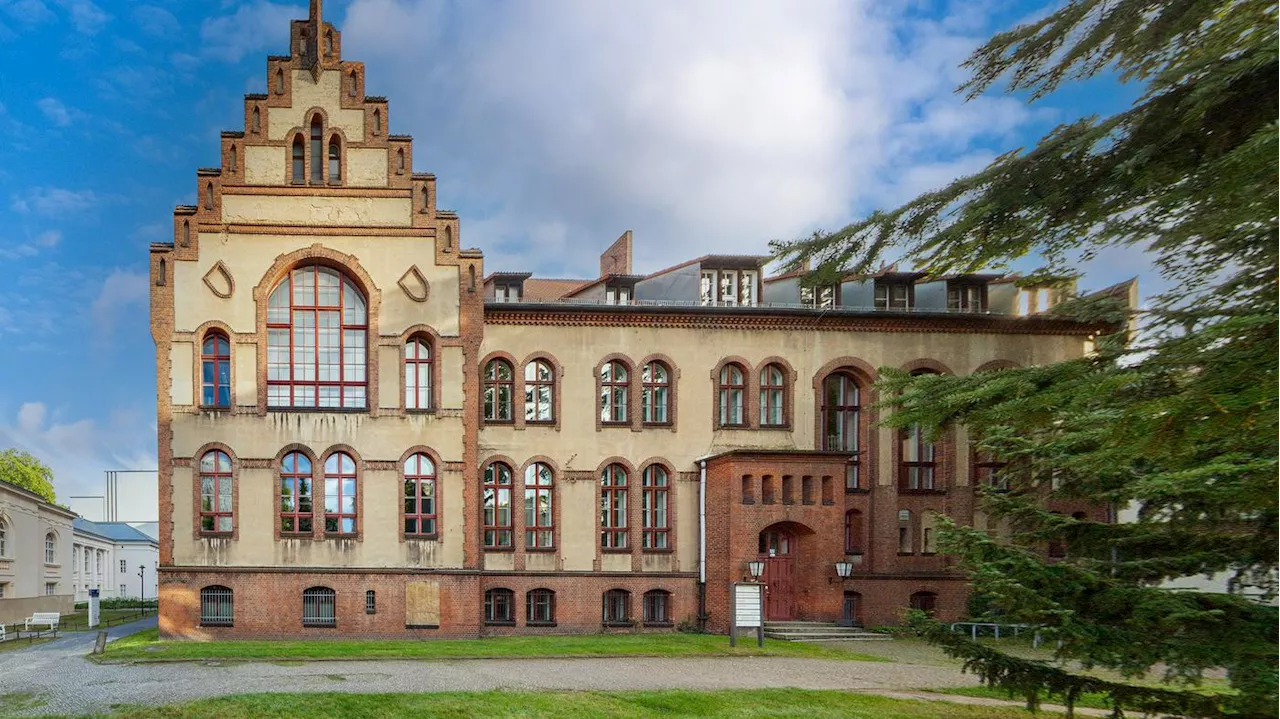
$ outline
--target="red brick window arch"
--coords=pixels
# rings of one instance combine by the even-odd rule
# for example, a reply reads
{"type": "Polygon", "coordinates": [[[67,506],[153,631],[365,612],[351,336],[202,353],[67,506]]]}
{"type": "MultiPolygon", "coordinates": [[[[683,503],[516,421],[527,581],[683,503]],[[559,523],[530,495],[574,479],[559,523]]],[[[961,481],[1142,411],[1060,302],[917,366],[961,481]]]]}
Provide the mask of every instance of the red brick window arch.
{"type": "Polygon", "coordinates": [[[664,550],[669,549],[670,520],[669,509],[669,488],[670,480],[666,468],[661,465],[654,464],[644,469],[642,476],[642,549],[664,550]]]}
{"type": "Polygon", "coordinates": [[[554,496],[554,473],[548,465],[542,462],[536,462],[526,467],[524,500],[525,520],[525,545],[527,549],[551,549],[555,547],[554,496]]]}
{"type": "Polygon", "coordinates": [[[268,408],[324,408],[365,409],[367,405],[367,352],[368,316],[365,296],[349,277],[332,267],[312,264],[296,267],[277,286],[269,296],[267,314],[267,364],[268,408]]]}
{"type": "Polygon", "coordinates": [[[655,360],[646,363],[641,372],[642,392],[642,423],[649,425],[666,425],[671,423],[670,413],[671,391],[671,369],[663,362],[655,360]]]}
{"type": "Polygon", "coordinates": [[[786,424],[786,389],[785,382],[786,374],[782,367],[775,363],[770,363],[760,370],[759,384],[760,424],[764,426],[782,426],[786,424]]]}
{"type": "Polygon", "coordinates": [[[294,184],[303,184],[305,181],[305,155],[304,142],[302,137],[299,133],[294,139],[291,146],[291,182],[294,184]]]}
{"type": "Polygon", "coordinates": [[[626,549],[628,545],[628,472],[622,465],[614,463],[606,466],[601,473],[601,511],[600,515],[601,547],[606,550],[626,549]]]}
{"type": "Polygon", "coordinates": [[[555,591],[539,587],[526,593],[526,625],[555,625],[555,591]]]}
{"type": "Polygon", "coordinates": [[[496,358],[486,363],[484,375],[484,420],[494,423],[513,421],[514,374],[511,363],[504,359],[496,358]]]}
{"type": "Polygon", "coordinates": [[[343,452],[335,452],[326,459],[324,466],[325,494],[325,532],[331,534],[354,535],[357,531],[358,506],[356,465],[351,456],[343,452]]]}
{"type": "Polygon", "coordinates": [[[280,473],[280,530],[282,534],[311,534],[313,530],[313,507],[312,464],[310,458],[300,452],[290,452],[282,459],[280,473]]]}
{"type": "Polygon", "coordinates": [[[524,403],[525,421],[531,423],[550,423],[554,421],[555,391],[555,371],[551,364],[544,360],[538,359],[530,362],[524,367],[524,403]]]}
{"type": "Polygon", "coordinates": [[[630,604],[631,596],[628,591],[620,589],[611,589],[604,593],[602,599],[602,623],[607,626],[630,625],[630,604]]]}
{"type": "Polygon", "coordinates": [[[617,360],[612,360],[602,366],[600,372],[600,419],[603,424],[624,424],[628,422],[628,400],[630,384],[629,370],[625,364],[617,360]]]}
{"type": "Polygon", "coordinates": [[[430,340],[424,335],[414,335],[408,339],[404,348],[405,408],[411,410],[424,410],[431,409],[432,387],[432,352],[430,340]]]}
{"type": "Polygon", "coordinates": [[[405,460],[404,467],[404,532],[407,537],[434,537],[437,533],[436,465],[426,453],[415,453],[405,460]]]}
{"type": "Polygon", "coordinates": [[[321,118],[317,113],[312,119],[310,126],[310,144],[309,151],[311,167],[310,172],[310,178],[311,184],[322,184],[324,180],[323,131],[323,123],[321,118]]]}
{"type": "Polygon", "coordinates": [[[227,454],[220,450],[210,450],[201,457],[199,468],[201,489],[200,498],[200,529],[202,533],[231,533],[233,529],[233,481],[231,460],[227,454]]]}
{"type": "Polygon", "coordinates": [[[201,360],[201,406],[208,408],[228,408],[231,403],[230,368],[231,361],[229,340],[226,334],[218,330],[212,330],[206,334],[202,343],[201,360]]]}
{"type": "Polygon", "coordinates": [[[746,425],[745,401],[746,386],[744,369],[736,363],[730,363],[722,367],[719,374],[718,395],[718,413],[720,426],[731,427],[746,425]]]}
{"type": "Polygon", "coordinates": [[[511,590],[503,588],[486,590],[484,597],[484,620],[486,624],[514,624],[514,594],[511,590]]]}
{"type": "Polygon", "coordinates": [[[342,178],[342,152],[340,139],[336,134],[330,138],[328,148],[328,182],[332,185],[337,185],[341,184],[342,178]]]}
{"type": "Polygon", "coordinates": [[[485,467],[483,482],[483,546],[488,549],[509,549],[513,546],[512,539],[512,469],[504,462],[494,462],[485,467]]]}
{"type": "Polygon", "coordinates": [[[664,590],[650,590],[643,595],[643,605],[642,622],[647,625],[668,625],[672,623],[671,616],[671,594],[664,590]]]}

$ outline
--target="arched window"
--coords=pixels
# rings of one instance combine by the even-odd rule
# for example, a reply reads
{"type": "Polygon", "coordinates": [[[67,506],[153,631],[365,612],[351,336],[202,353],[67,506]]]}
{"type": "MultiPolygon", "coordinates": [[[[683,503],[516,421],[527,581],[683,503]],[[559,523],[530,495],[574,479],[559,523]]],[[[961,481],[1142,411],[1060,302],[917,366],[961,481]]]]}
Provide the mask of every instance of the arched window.
{"type": "Polygon", "coordinates": [[[898,512],[898,554],[910,554],[914,553],[913,547],[912,514],[910,510],[903,509],[898,512]]]}
{"type": "Polygon", "coordinates": [[[327,57],[332,55],[334,51],[334,43],[332,31],[327,31],[325,38],[325,52],[327,57]]]}
{"type": "Polygon", "coordinates": [[[931,615],[936,613],[937,597],[936,593],[923,591],[914,593],[910,596],[909,603],[909,608],[925,612],[931,615]]]}
{"type": "Polygon", "coordinates": [[[555,623],[555,593],[548,589],[539,588],[526,593],[526,625],[549,625],[555,623]]]}
{"type": "Polygon", "coordinates": [[[233,144],[229,149],[229,168],[231,172],[235,172],[237,168],[237,149],[233,144]]]}
{"type": "Polygon", "coordinates": [[[644,469],[642,476],[642,549],[669,549],[669,537],[670,523],[668,511],[669,499],[669,477],[666,469],[661,465],[654,464],[644,469]]]}
{"type": "Polygon", "coordinates": [[[330,534],[349,534],[354,535],[357,531],[357,479],[355,462],[347,453],[337,452],[328,457],[325,462],[325,533],[330,534]]]}
{"type": "Polygon", "coordinates": [[[328,170],[329,178],[329,184],[341,184],[341,150],[340,141],[337,136],[333,136],[330,140],[328,150],[328,156],[329,166],[328,170]]]}
{"type": "Polygon", "coordinates": [[[508,589],[488,589],[484,596],[484,621],[488,624],[514,624],[513,599],[513,592],[508,589]]]}
{"type": "Polygon", "coordinates": [[[251,131],[256,134],[260,132],[261,126],[261,114],[259,108],[254,107],[251,114],[251,131]]]}
{"type": "Polygon", "coordinates": [[[865,543],[864,536],[863,514],[860,510],[852,509],[845,512],[845,554],[860,554],[864,552],[865,543]]]}
{"type": "Polygon", "coordinates": [[[602,622],[606,625],[630,625],[630,593],[621,589],[613,589],[605,592],[603,596],[602,622]]]}
{"type": "Polygon", "coordinates": [[[190,246],[190,225],[189,221],[185,220],[183,221],[181,245],[184,247],[190,246]]]}
{"type": "Polygon", "coordinates": [[[397,174],[403,174],[406,167],[406,160],[403,148],[397,150],[396,170],[397,174]]]}
{"type": "Polygon", "coordinates": [[[554,371],[549,362],[538,359],[525,365],[524,408],[526,422],[534,423],[554,421],[554,371]]]}
{"type": "Polygon", "coordinates": [[[7,524],[2,520],[0,520],[0,558],[9,556],[7,541],[7,524]]]}
{"type": "Polygon", "coordinates": [[[201,364],[202,368],[201,379],[202,384],[201,403],[205,408],[226,408],[230,406],[231,387],[230,382],[230,357],[229,340],[225,334],[217,330],[207,333],[202,343],[201,364]]]}
{"type": "Polygon", "coordinates": [[[821,418],[823,430],[823,451],[849,452],[853,455],[846,471],[846,489],[858,489],[862,487],[860,456],[860,434],[861,430],[860,389],[853,375],[847,372],[839,371],[828,376],[823,383],[821,418]]]}
{"type": "MultiPolygon", "coordinates": [[[[430,198],[428,189],[425,185],[421,190],[421,206],[419,212],[424,214],[429,212],[430,206],[430,198]]],[[[445,247],[447,247],[446,243],[445,247]]]]}
{"type": "Polygon", "coordinates": [[[56,535],[51,532],[45,535],[45,564],[56,564],[56,535]]]}
{"type": "Polygon", "coordinates": [[[158,268],[155,286],[165,286],[167,282],[167,264],[165,258],[160,258],[158,262],[158,268]]]}
{"type": "Polygon", "coordinates": [[[205,587],[200,590],[200,625],[205,626],[233,626],[234,616],[234,598],[232,590],[226,586],[214,585],[205,587]]]}
{"type": "Polygon", "coordinates": [[[282,460],[280,474],[280,530],[282,534],[311,534],[313,529],[312,482],[312,467],[311,460],[300,452],[289,452],[282,460]]]}
{"type": "Polygon", "coordinates": [[[512,517],[511,513],[512,487],[512,469],[503,462],[494,462],[485,467],[483,483],[483,544],[486,549],[508,549],[512,547],[512,517]]]}
{"type": "Polygon", "coordinates": [[[445,249],[451,249],[453,245],[453,232],[451,226],[446,226],[444,230],[444,235],[445,243],[444,245],[445,249]]]}
{"type": "Polygon", "coordinates": [[[604,364],[600,371],[600,418],[602,423],[609,424],[625,424],[628,420],[629,373],[626,365],[619,361],[613,360],[604,364]]]}
{"type": "Polygon", "coordinates": [[[555,544],[553,500],[554,494],[554,476],[550,467],[543,462],[536,462],[526,467],[524,500],[525,520],[525,544],[527,549],[553,549],[555,544]]]}
{"type": "Polygon", "coordinates": [[[207,182],[205,190],[205,209],[212,210],[214,207],[214,190],[212,182],[207,182]]]}
{"type": "Polygon", "coordinates": [[[628,489],[628,478],[625,468],[617,464],[610,464],[604,468],[601,477],[601,505],[600,520],[602,549],[626,549],[628,545],[628,523],[627,519],[628,489]]]}
{"type": "Polygon", "coordinates": [[[719,376],[718,403],[719,425],[727,427],[746,425],[744,397],[745,393],[745,374],[739,365],[731,363],[722,367],[719,376]]]}
{"type": "Polygon", "coordinates": [[[294,184],[302,184],[305,180],[305,166],[304,143],[301,135],[297,135],[292,144],[292,166],[291,179],[294,184]]]}
{"type": "Polygon", "coordinates": [[[379,109],[375,109],[373,112],[373,127],[372,134],[377,135],[381,133],[382,129],[382,117],[379,109]]]}
{"type": "Polygon", "coordinates": [[[320,115],[315,115],[312,120],[310,127],[310,160],[311,164],[310,179],[312,184],[321,184],[324,180],[323,147],[323,125],[320,115]]]}
{"type": "Polygon", "coordinates": [[[282,69],[277,69],[275,77],[275,88],[276,94],[283,94],[285,90],[284,83],[284,74],[282,69]]]}
{"type": "Polygon", "coordinates": [[[786,406],[785,397],[785,372],[778,364],[768,364],[761,370],[759,379],[760,385],[760,425],[765,426],[782,426],[786,424],[785,410],[786,406]]]}
{"type": "Polygon", "coordinates": [[[643,594],[642,622],[648,625],[668,625],[672,623],[670,607],[671,599],[670,593],[663,590],[652,590],[643,594]]]}
{"type": "Polygon", "coordinates": [[[404,364],[405,408],[411,410],[423,410],[430,409],[432,405],[432,367],[431,346],[428,338],[419,335],[411,337],[406,343],[404,350],[404,364]]]}
{"type": "Polygon", "coordinates": [[[921,520],[921,553],[927,555],[936,554],[936,521],[937,513],[932,510],[925,510],[922,515],[921,520]]]}
{"type": "Polygon", "coordinates": [[[492,360],[486,365],[484,379],[485,386],[484,395],[484,419],[489,422],[513,422],[513,396],[514,392],[513,371],[511,364],[503,359],[497,358],[492,360]]]}
{"type": "Polygon", "coordinates": [[[671,374],[666,364],[660,361],[652,361],[644,365],[641,372],[642,390],[642,423],[652,425],[670,425],[671,374]]]}
{"type": "Polygon", "coordinates": [[[435,536],[437,532],[436,471],[433,460],[425,453],[415,453],[404,462],[404,531],[406,536],[417,537],[435,536]]]}
{"type": "Polygon", "coordinates": [[[333,589],[325,587],[312,587],[303,591],[303,614],[302,623],[304,627],[336,627],[336,594],[333,589]]]}
{"type": "Polygon", "coordinates": [[[476,271],[474,265],[468,265],[468,293],[474,293],[476,288],[476,271]]]}
{"type": "Polygon", "coordinates": [[[358,74],[354,70],[349,73],[349,97],[357,97],[358,87],[358,74]]]}
{"type": "Polygon", "coordinates": [[[292,270],[270,295],[267,312],[268,344],[268,407],[365,409],[367,400],[366,371],[367,316],[365,295],[349,278],[335,269],[320,265],[304,265],[292,270]]]}
{"type": "Polygon", "coordinates": [[[205,453],[200,460],[200,481],[201,485],[200,506],[200,527],[202,532],[211,533],[230,533],[233,529],[233,481],[231,460],[225,452],[218,450],[212,450],[205,453]]]}

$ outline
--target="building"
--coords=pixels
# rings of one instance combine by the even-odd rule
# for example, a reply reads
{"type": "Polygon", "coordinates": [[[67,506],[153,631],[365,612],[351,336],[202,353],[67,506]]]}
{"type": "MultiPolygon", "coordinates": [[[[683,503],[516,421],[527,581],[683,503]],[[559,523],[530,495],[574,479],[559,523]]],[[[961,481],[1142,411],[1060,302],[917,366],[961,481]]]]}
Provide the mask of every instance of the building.
{"type": "Polygon", "coordinates": [[[0,623],[9,624],[22,621],[36,612],[72,613],[74,604],[71,561],[73,539],[72,512],[14,484],[0,480],[0,623]]]}
{"type": "Polygon", "coordinates": [[[625,233],[603,253],[598,278],[550,280],[519,272],[485,273],[482,252],[465,248],[458,215],[437,207],[436,176],[414,171],[412,138],[390,133],[389,102],[367,94],[364,66],[342,58],[341,36],[312,1],[310,18],[291,23],[290,54],[267,58],[267,92],[244,97],[244,129],[222,133],[220,166],[196,171],[198,204],[175,209],[173,242],[151,247],[152,327],[157,349],[161,631],[167,637],[329,636],[446,637],[696,626],[726,632],[729,584],[745,577],[747,560],[765,559],[769,617],[893,623],[908,605],[955,617],[964,612],[965,583],[934,550],[933,519],[940,514],[983,525],[975,509],[974,484],[997,481],[998,467],[972,458],[962,428],[930,443],[919,433],[875,428],[876,367],[962,373],[1081,357],[1099,329],[1041,315],[1056,298],[1052,290],[1020,289],[999,274],[934,279],[891,270],[810,291],[794,276],[764,277],[765,256],[708,256],[643,276],[632,271],[632,233],[625,233]],[[836,577],[835,562],[856,562],[851,579],[836,577]]]}
{"type": "Polygon", "coordinates": [[[158,594],[159,545],[157,540],[125,522],[94,522],[76,517],[74,527],[76,544],[73,549],[75,576],[76,601],[87,601],[89,588],[98,588],[102,598],[156,598],[158,594]]]}

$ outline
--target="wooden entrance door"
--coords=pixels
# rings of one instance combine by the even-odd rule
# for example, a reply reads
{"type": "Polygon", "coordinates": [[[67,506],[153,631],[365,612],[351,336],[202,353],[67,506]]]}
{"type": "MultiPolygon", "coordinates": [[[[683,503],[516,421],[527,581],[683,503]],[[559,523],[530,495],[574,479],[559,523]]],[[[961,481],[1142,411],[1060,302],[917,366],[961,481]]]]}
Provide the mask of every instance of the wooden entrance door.
{"type": "Polygon", "coordinates": [[[792,554],[795,544],[794,536],[785,530],[770,529],[760,533],[759,550],[765,563],[765,570],[762,579],[766,585],[765,618],[772,621],[786,621],[794,618],[794,560],[792,554]]]}

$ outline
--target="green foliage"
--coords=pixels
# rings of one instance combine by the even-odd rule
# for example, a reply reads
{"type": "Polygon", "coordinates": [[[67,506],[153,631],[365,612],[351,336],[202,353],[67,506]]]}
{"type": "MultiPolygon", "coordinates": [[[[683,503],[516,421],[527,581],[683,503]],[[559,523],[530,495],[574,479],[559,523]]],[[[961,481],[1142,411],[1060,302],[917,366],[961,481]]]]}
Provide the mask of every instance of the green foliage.
{"type": "Polygon", "coordinates": [[[56,496],[53,484],[53,474],[51,469],[42,463],[39,459],[27,452],[13,448],[0,450],[0,479],[28,490],[37,494],[50,503],[56,502],[56,496]]]}
{"type": "MultiPolygon", "coordinates": [[[[1225,668],[1236,696],[1212,701],[1117,685],[1100,689],[1126,698],[1126,706],[1162,707],[1195,716],[1276,715],[1277,611],[1235,595],[1165,591],[1156,585],[1167,579],[1226,571],[1237,587],[1274,597],[1278,542],[1277,382],[1277,251],[1278,243],[1277,28],[1275,4],[1248,0],[1074,0],[1041,20],[996,36],[968,60],[972,78],[962,89],[972,97],[1001,82],[1033,101],[1068,81],[1087,81],[1106,68],[1146,90],[1129,109],[1107,118],[1088,118],[1057,128],[1031,149],[1008,152],[977,174],[831,233],[773,246],[791,268],[817,258],[816,281],[877,266],[891,248],[933,275],[1000,267],[1027,255],[1044,258],[1031,279],[1077,275],[1076,263],[1106,247],[1147,251],[1173,289],[1134,313],[1098,298],[1066,302],[1054,314],[1119,329],[1136,322],[1141,331],[1100,337],[1094,353],[1074,361],[958,377],[920,376],[884,369],[879,387],[889,427],[966,425],[978,449],[1000,460],[1014,491],[984,494],[984,509],[1008,531],[999,543],[983,532],[944,523],[938,540],[973,577],[985,611],[1001,613],[1005,621],[1041,625],[1048,640],[1062,643],[1058,658],[1138,676],[1162,664],[1167,678],[1194,684],[1206,669],[1225,668]],[[1065,500],[1138,508],[1137,522],[1120,524],[1079,520],[1051,511],[1065,500]],[[1050,539],[1069,547],[1069,559],[1049,564],[1041,551],[1050,539]]],[[[1098,681],[1065,668],[1022,660],[933,631],[929,635],[990,682],[1021,693],[1095,691],[1098,681]]]]}

